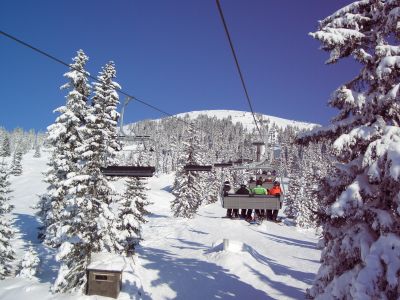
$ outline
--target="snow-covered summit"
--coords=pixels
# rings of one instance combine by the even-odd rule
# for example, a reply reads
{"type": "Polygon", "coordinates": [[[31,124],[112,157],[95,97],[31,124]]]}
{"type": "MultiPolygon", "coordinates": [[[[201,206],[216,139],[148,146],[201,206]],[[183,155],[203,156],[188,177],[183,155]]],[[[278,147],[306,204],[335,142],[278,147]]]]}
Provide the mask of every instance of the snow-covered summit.
{"type": "MultiPolygon", "coordinates": [[[[206,115],[210,117],[215,117],[218,119],[228,118],[230,116],[232,119],[233,124],[237,122],[244,124],[242,125],[249,130],[251,130],[255,127],[253,119],[252,113],[250,112],[231,110],[203,110],[201,111],[195,111],[184,113],[177,114],[175,117],[183,117],[187,115],[192,119],[196,118],[200,115],[206,115]]],[[[302,129],[308,130],[320,125],[316,124],[290,120],[272,116],[261,114],[256,114],[262,118],[263,122],[269,122],[270,125],[275,124],[279,128],[283,129],[290,125],[302,129]]]]}

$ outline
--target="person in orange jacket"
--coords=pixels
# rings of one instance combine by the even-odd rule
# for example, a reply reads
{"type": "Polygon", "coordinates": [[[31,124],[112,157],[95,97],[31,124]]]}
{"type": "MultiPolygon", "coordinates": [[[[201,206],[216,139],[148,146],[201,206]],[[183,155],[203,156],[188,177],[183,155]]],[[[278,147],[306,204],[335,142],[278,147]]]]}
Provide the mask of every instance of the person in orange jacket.
{"type": "Polygon", "coordinates": [[[281,196],[279,195],[283,192],[282,191],[280,187],[280,183],[277,181],[275,181],[272,188],[268,190],[268,194],[270,195],[277,196],[281,196]]]}
{"type": "MultiPolygon", "coordinates": [[[[280,197],[282,191],[280,187],[280,183],[278,181],[274,181],[274,184],[272,188],[268,190],[268,194],[273,196],[280,197]]],[[[278,210],[267,210],[267,219],[277,222],[278,210]]]]}

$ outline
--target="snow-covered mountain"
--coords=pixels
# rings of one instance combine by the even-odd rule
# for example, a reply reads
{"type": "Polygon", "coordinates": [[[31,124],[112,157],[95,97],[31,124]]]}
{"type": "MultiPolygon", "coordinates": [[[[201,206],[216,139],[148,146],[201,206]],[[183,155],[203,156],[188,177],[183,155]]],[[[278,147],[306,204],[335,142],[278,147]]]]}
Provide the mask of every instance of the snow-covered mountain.
{"type": "MultiPolygon", "coordinates": [[[[201,111],[195,111],[184,113],[177,114],[176,117],[180,117],[183,118],[186,114],[192,119],[196,118],[200,115],[206,115],[210,117],[216,117],[217,119],[221,119],[231,117],[233,124],[237,122],[242,123],[245,128],[251,131],[255,126],[253,118],[252,113],[250,112],[231,110],[203,110],[201,111]]],[[[302,129],[308,130],[320,125],[319,124],[309,123],[291,120],[281,118],[262,114],[256,114],[262,118],[263,123],[275,124],[279,128],[283,129],[290,125],[302,129]]]]}
{"type": "MultiPolygon", "coordinates": [[[[244,128],[251,132],[255,127],[254,120],[251,112],[232,110],[203,110],[199,111],[194,111],[176,114],[172,116],[175,118],[185,118],[186,115],[191,119],[195,119],[201,115],[206,115],[211,118],[215,117],[220,120],[226,118],[231,117],[233,124],[242,123],[244,128]]],[[[318,124],[298,121],[286,119],[281,118],[257,113],[257,120],[261,120],[262,124],[267,124],[270,128],[274,123],[277,128],[284,129],[288,126],[296,127],[301,130],[310,130],[316,127],[322,126],[318,124]]],[[[128,130],[134,124],[142,122],[140,121],[133,123],[124,125],[124,130],[128,130]]],[[[163,119],[163,118],[152,120],[157,122],[163,119]]],[[[146,121],[152,121],[150,120],[143,120],[146,121]]]]}

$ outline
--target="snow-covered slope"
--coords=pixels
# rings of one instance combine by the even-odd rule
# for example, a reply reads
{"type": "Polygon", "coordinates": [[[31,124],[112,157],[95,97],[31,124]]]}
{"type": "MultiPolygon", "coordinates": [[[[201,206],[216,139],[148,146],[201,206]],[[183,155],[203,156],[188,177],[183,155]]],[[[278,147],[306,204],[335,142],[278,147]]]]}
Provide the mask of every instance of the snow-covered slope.
{"type": "MultiPolygon", "coordinates": [[[[200,115],[206,115],[210,117],[216,117],[217,119],[221,119],[226,118],[230,116],[232,117],[232,122],[234,123],[238,122],[243,124],[246,129],[251,130],[255,127],[252,114],[250,112],[231,110],[205,110],[201,111],[194,111],[186,113],[177,114],[176,117],[184,117],[187,113],[190,118],[195,118],[200,115]]],[[[295,126],[301,129],[311,129],[319,125],[317,124],[295,121],[267,115],[258,114],[263,117],[263,122],[269,122],[270,125],[275,124],[279,128],[284,128],[288,126],[295,126]]]]}
{"type": "MultiPolygon", "coordinates": [[[[242,220],[221,219],[225,212],[219,203],[202,206],[193,219],[174,218],[170,210],[170,202],[173,198],[171,187],[174,178],[173,174],[150,178],[148,196],[152,204],[149,208],[151,214],[143,228],[143,241],[134,258],[126,258],[127,265],[123,275],[122,290],[118,299],[276,299],[303,299],[306,288],[310,286],[319,265],[320,251],[315,248],[317,238],[313,232],[300,231],[288,223],[281,225],[265,221],[262,225],[250,225],[242,220]],[[229,243],[224,250],[224,238],[229,243]]],[[[49,153],[44,153],[41,158],[35,159],[32,152],[25,155],[23,161],[24,170],[22,176],[11,178],[15,209],[12,214],[14,225],[18,231],[14,243],[17,254],[16,265],[31,243],[41,258],[40,271],[35,279],[12,278],[0,281],[0,299],[18,300],[27,299],[104,299],[98,296],[68,295],[53,295],[49,290],[55,278],[58,265],[54,258],[54,251],[42,246],[36,238],[38,223],[34,215],[35,211],[32,207],[38,200],[37,195],[44,192],[46,186],[42,181],[42,173],[46,168],[49,153]]],[[[123,190],[123,181],[116,183],[116,190],[123,190]]]]}

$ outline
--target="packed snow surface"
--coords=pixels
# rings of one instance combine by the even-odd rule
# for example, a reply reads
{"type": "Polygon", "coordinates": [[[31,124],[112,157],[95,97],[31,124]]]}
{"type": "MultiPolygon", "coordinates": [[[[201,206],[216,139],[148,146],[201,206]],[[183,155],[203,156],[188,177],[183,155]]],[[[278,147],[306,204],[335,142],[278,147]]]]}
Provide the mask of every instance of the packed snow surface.
{"type": "MultiPolygon", "coordinates": [[[[226,213],[219,203],[202,206],[193,219],[174,218],[170,210],[170,203],[173,198],[171,187],[173,180],[173,174],[148,179],[149,199],[153,204],[149,206],[151,214],[143,228],[143,236],[144,240],[133,258],[125,258],[126,263],[123,274],[122,291],[117,299],[304,299],[306,289],[311,285],[319,264],[320,251],[316,247],[317,238],[313,232],[298,230],[288,222],[281,224],[266,222],[260,225],[251,225],[242,220],[233,220],[221,218],[226,213]]],[[[31,207],[38,201],[38,195],[45,191],[46,185],[42,182],[43,174],[49,154],[44,152],[41,158],[32,158],[33,151],[23,157],[23,175],[11,178],[15,208],[12,213],[15,227],[18,231],[14,243],[17,254],[16,266],[31,243],[41,260],[39,271],[33,279],[19,278],[12,278],[0,281],[0,299],[18,300],[29,299],[108,299],[97,296],[89,296],[73,294],[51,294],[50,288],[55,279],[58,269],[54,251],[42,246],[36,238],[38,222],[34,215],[35,209],[31,207]]],[[[117,182],[116,189],[123,189],[123,182],[117,182]]]]}

